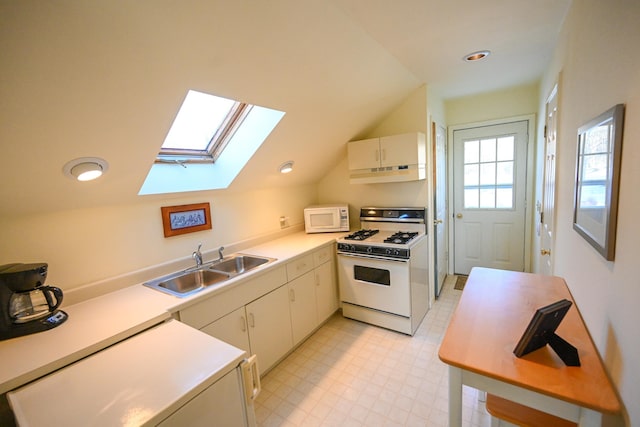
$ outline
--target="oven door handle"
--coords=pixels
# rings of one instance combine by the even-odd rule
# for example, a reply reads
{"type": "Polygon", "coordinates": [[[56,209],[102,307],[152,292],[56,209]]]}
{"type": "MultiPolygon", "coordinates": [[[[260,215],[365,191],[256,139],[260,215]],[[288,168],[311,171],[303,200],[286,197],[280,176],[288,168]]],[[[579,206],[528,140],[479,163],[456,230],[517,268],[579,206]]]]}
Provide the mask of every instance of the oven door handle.
{"type": "Polygon", "coordinates": [[[362,258],[381,261],[391,261],[396,262],[407,263],[411,260],[407,259],[402,259],[389,257],[371,256],[364,254],[353,254],[349,253],[337,252],[337,255],[347,257],[359,259],[364,259],[362,258]]]}

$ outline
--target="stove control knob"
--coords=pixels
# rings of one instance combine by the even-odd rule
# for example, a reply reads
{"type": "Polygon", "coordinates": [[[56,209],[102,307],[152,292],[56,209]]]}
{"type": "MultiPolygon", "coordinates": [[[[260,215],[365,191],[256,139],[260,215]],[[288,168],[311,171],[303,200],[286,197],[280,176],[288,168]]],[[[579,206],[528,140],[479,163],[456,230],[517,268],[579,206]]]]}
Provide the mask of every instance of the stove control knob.
{"type": "Polygon", "coordinates": [[[373,248],[371,247],[367,247],[366,250],[367,253],[371,254],[373,252],[373,248]]]}

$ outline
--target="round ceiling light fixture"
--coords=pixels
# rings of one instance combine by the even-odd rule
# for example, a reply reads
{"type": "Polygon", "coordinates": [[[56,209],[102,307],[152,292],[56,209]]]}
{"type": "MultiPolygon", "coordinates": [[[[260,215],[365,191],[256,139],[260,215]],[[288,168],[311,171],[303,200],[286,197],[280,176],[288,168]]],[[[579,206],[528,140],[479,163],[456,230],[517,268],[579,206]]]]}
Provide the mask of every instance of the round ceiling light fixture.
{"type": "Polygon", "coordinates": [[[63,173],[70,178],[79,181],[88,181],[93,180],[99,177],[108,170],[108,164],[104,159],[93,157],[84,157],[72,160],[65,164],[63,168],[63,173]]]}
{"type": "Polygon", "coordinates": [[[468,54],[463,57],[464,61],[469,62],[476,62],[482,60],[486,58],[492,53],[488,50],[481,50],[483,51],[478,51],[468,54]]]}
{"type": "Polygon", "coordinates": [[[293,169],[293,160],[289,160],[280,165],[281,166],[277,169],[281,172],[279,173],[288,173],[292,171],[293,169]]]}
{"type": "Polygon", "coordinates": [[[278,168],[279,172],[285,174],[290,173],[293,169],[294,162],[292,161],[288,161],[284,163],[278,168]]]}

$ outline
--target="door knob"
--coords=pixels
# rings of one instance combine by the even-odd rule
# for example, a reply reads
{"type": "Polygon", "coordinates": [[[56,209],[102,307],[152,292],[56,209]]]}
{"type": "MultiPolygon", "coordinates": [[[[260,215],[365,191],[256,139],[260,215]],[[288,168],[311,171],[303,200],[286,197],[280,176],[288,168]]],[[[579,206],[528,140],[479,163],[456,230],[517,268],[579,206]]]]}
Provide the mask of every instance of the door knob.
{"type": "Polygon", "coordinates": [[[460,219],[461,218],[464,216],[460,213],[458,213],[457,215],[456,213],[456,218],[460,219]]]}
{"type": "Polygon", "coordinates": [[[542,256],[549,255],[551,254],[550,250],[545,249],[541,249],[540,253],[541,253],[542,256]]]}

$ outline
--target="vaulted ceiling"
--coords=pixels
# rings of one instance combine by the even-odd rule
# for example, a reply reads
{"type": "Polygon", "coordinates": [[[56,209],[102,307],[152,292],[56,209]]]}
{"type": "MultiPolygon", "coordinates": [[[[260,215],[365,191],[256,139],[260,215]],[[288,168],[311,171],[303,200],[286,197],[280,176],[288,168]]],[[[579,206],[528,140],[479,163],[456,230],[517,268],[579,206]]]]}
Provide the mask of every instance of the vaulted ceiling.
{"type": "Polygon", "coordinates": [[[548,63],[570,0],[398,0],[270,0],[135,0],[49,0],[0,0],[0,183],[0,215],[13,215],[115,204],[127,204],[142,200],[138,192],[188,88],[285,111],[285,117],[232,184],[231,191],[317,182],[345,153],[344,143],[366,132],[417,88],[425,84],[446,99],[537,81],[548,63]],[[107,159],[110,171],[102,179],[82,185],[64,176],[61,168],[71,159],[88,156],[107,159]],[[464,54],[489,48],[493,55],[479,64],[467,64],[461,59],[464,54]],[[286,160],[296,160],[296,172],[282,177],[275,169],[286,160]]]}

